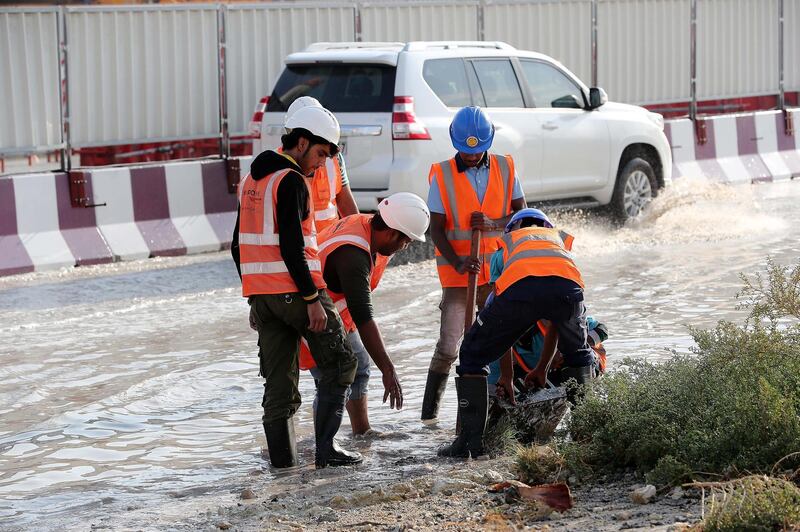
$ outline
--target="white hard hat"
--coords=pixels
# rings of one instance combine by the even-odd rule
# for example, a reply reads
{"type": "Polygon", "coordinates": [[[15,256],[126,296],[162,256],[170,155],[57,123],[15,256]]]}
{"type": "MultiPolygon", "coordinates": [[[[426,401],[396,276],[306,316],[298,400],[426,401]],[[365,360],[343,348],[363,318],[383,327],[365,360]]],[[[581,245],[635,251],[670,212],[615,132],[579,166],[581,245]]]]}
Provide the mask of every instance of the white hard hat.
{"type": "Polygon", "coordinates": [[[326,140],[332,144],[338,145],[340,137],[340,129],[338,121],[332,113],[323,107],[306,106],[293,113],[288,119],[285,124],[285,129],[290,130],[297,128],[301,128],[310,132],[314,135],[326,140]]]}
{"type": "Polygon", "coordinates": [[[284,125],[294,113],[300,109],[307,107],[322,107],[321,103],[315,98],[310,96],[301,96],[293,101],[293,102],[288,108],[286,113],[284,117],[284,125]]]}
{"type": "Polygon", "coordinates": [[[388,227],[400,231],[413,240],[425,242],[425,232],[428,228],[430,220],[430,212],[425,202],[417,195],[407,192],[398,192],[381,201],[378,207],[381,217],[388,227]]]}

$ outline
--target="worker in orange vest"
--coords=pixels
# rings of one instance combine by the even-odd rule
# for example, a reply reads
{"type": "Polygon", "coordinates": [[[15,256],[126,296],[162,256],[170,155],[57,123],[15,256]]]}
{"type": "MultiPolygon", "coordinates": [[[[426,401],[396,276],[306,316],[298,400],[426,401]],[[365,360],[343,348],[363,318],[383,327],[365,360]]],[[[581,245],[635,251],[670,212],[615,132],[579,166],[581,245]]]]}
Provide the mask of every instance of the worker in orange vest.
{"type": "MultiPolygon", "coordinates": [[[[383,403],[389,399],[390,408],[401,409],[403,404],[402,388],[373,315],[371,292],[376,289],[392,255],[407,246],[412,240],[424,242],[430,219],[429,211],[424,201],[413,193],[399,192],[381,201],[376,215],[359,214],[345,217],[319,235],[318,241],[324,279],[329,293],[343,321],[348,341],[358,360],[358,367],[346,406],[354,436],[371,433],[367,404],[367,392],[370,373],[370,357],[381,371],[384,390],[383,403]]],[[[321,372],[314,362],[304,341],[301,347],[300,368],[310,370],[317,383],[321,378],[321,372]]]]}
{"type": "MultiPolygon", "coordinates": [[[[524,209],[511,219],[501,240],[498,254],[502,254],[503,269],[495,284],[495,295],[478,316],[460,348],[456,382],[461,430],[454,443],[439,450],[438,455],[449,457],[477,457],[484,454],[483,435],[486,424],[488,401],[487,385],[488,365],[504,356],[510,357],[509,350],[518,339],[541,320],[549,320],[550,324],[545,335],[543,352],[535,368],[526,376],[525,384],[535,387],[544,387],[548,367],[557,347],[564,359],[561,373],[565,380],[574,379],[581,385],[591,381],[593,358],[592,351],[587,341],[588,333],[583,291],[584,283],[570,251],[573,236],[556,229],[542,212],[530,214],[536,209],[524,209]]],[[[501,376],[498,382],[512,397],[510,364],[501,364],[501,376]]]]}
{"type": "Polygon", "coordinates": [[[278,469],[297,465],[293,418],[302,401],[298,389],[299,340],[302,336],[307,340],[321,374],[318,393],[319,403],[315,416],[316,468],[359,463],[363,459],[359,453],[333,447],[333,439],[340,426],[348,388],[355,376],[357,361],[346,339],[343,324],[326,290],[318,252],[313,203],[309,193],[309,182],[316,170],[337,153],[340,131],[338,122],[332,113],[320,107],[310,107],[296,112],[286,124],[287,132],[282,138],[282,154],[268,149],[253,160],[250,171],[239,185],[239,213],[233,235],[232,254],[242,279],[243,293],[251,305],[251,315],[259,336],[260,374],[265,378],[262,417],[271,464],[278,469]]]}
{"type": "Polygon", "coordinates": [[[442,288],[440,334],[429,368],[422,406],[421,419],[425,422],[435,421],[451,367],[458,355],[458,346],[464,334],[468,273],[477,274],[477,305],[481,309],[491,289],[489,282],[489,257],[498,247],[497,240],[512,214],[526,206],[524,195],[510,155],[495,155],[488,152],[494,138],[495,128],[484,111],[478,107],[464,107],[456,113],[450,126],[451,141],[458,153],[452,159],[432,165],[429,176],[428,206],[431,212],[431,237],[435,246],[437,268],[442,288]],[[479,258],[469,258],[472,229],[482,230],[479,258]]]}
{"type": "MultiPolygon", "coordinates": [[[[357,214],[359,211],[351,191],[343,154],[339,151],[336,156],[327,159],[325,165],[317,169],[311,182],[311,193],[314,204],[314,212],[315,224],[318,234],[332,225],[341,217],[357,214]]],[[[287,110],[284,120],[284,125],[295,112],[306,107],[323,107],[318,100],[310,96],[303,96],[294,100],[287,110]]]]}

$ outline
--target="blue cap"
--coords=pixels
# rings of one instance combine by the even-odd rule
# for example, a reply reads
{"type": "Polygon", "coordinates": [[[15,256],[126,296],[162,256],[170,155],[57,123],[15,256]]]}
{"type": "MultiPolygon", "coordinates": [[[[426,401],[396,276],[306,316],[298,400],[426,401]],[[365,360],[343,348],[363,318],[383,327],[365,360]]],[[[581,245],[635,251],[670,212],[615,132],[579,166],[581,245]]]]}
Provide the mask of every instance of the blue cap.
{"type": "Polygon", "coordinates": [[[546,215],[541,210],[533,208],[525,208],[515,213],[506,226],[505,233],[509,233],[512,229],[513,225],[517,222],[524,219],[531,218],[541,221],[544,225],[544,227],[551,228],[555,227],[546,215]]]}
{"type": "Polygon", "coordinates": [[[450,136],[454,148],[460,152],[470,154],[476,154],[486,152],[491,147],[495,131],[494,127],[486,113],[480,107],[473,106],[460,109],[455,115],[450,126],[450,136]]]}

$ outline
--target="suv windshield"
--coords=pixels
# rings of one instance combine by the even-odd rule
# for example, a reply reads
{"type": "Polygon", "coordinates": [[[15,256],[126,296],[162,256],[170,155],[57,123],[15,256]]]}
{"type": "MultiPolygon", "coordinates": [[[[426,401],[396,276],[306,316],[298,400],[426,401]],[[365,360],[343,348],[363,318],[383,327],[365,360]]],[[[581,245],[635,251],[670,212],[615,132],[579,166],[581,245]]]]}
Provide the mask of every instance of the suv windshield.
{"type": "Polygon", "coordinates": [[[313,64],[309,65],[287,65],[277,83],[268,103],[267,112],[285,112],[295,99],[302,96],[312,96],[319,100],[322,105],[333,112],[392,112],[394,99],[395,67],[372,64],[313,64]]]}

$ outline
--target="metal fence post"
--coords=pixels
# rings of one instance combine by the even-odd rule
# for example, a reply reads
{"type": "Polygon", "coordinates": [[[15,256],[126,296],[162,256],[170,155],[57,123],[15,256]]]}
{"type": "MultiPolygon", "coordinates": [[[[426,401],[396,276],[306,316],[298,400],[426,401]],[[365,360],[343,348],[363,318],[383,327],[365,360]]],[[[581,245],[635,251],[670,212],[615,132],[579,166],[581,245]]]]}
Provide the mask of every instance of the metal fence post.
{"type": "Polygon", "coordinates": [[[593,87],[598,86],[598,0],[592,0],[591,5],[591,83],[593,87]]]}
{"type": "Polygon", "coordinates": [[[219,92],[219,123],[220,157],[226,159],[230,156],[230,143],[228,123],[226,79],[226,13],[227,9],[226,5],[222,4],[217,7],[218,49],[218,70],[219,92]]]}
{"type": "Polygon", "coordinates": [[[779,86],[778,105],[780,110],[784,111],[786,107],[785,102],[785,90],[784,67],[785,42],[784,39],[784,0],[778,0],[779,13],[778,28],[778,64],[779,86]]]}
{"type": "Polygon", "coordinates": [[[361,42],[363,38],[362,35],[362,29],[361,6],[361,2],[356,2],[354,9],[354,20],[355,42],[361,42]]]}
{"type": "Polygon", "coordinates": [[[485,10],[486,0],[481,0],[477,6],[477,33],[479,41],[485,41],[485,10]]]}
{"type": "Polygon", "coordinates": [[[61,136],[60,163],[61,171],[66,172],[71,171],[71,155],[70,126],[68,82],[68,68],[67,61],[68,57],[67,40],[66,7],[62,6],[58,10],[57,21],[58,43],[58,53],[59,69],[58,67],[60,113],[61,117],[61,136]]]}
{"type": "Polygon", "coordinates": [[[691,0],[690,17],[690,96],[691,98],[689,112],[689,118],[694,121],[697,115],[697,90],[696,83],[697,61],[697,0],[691,0]]]}

